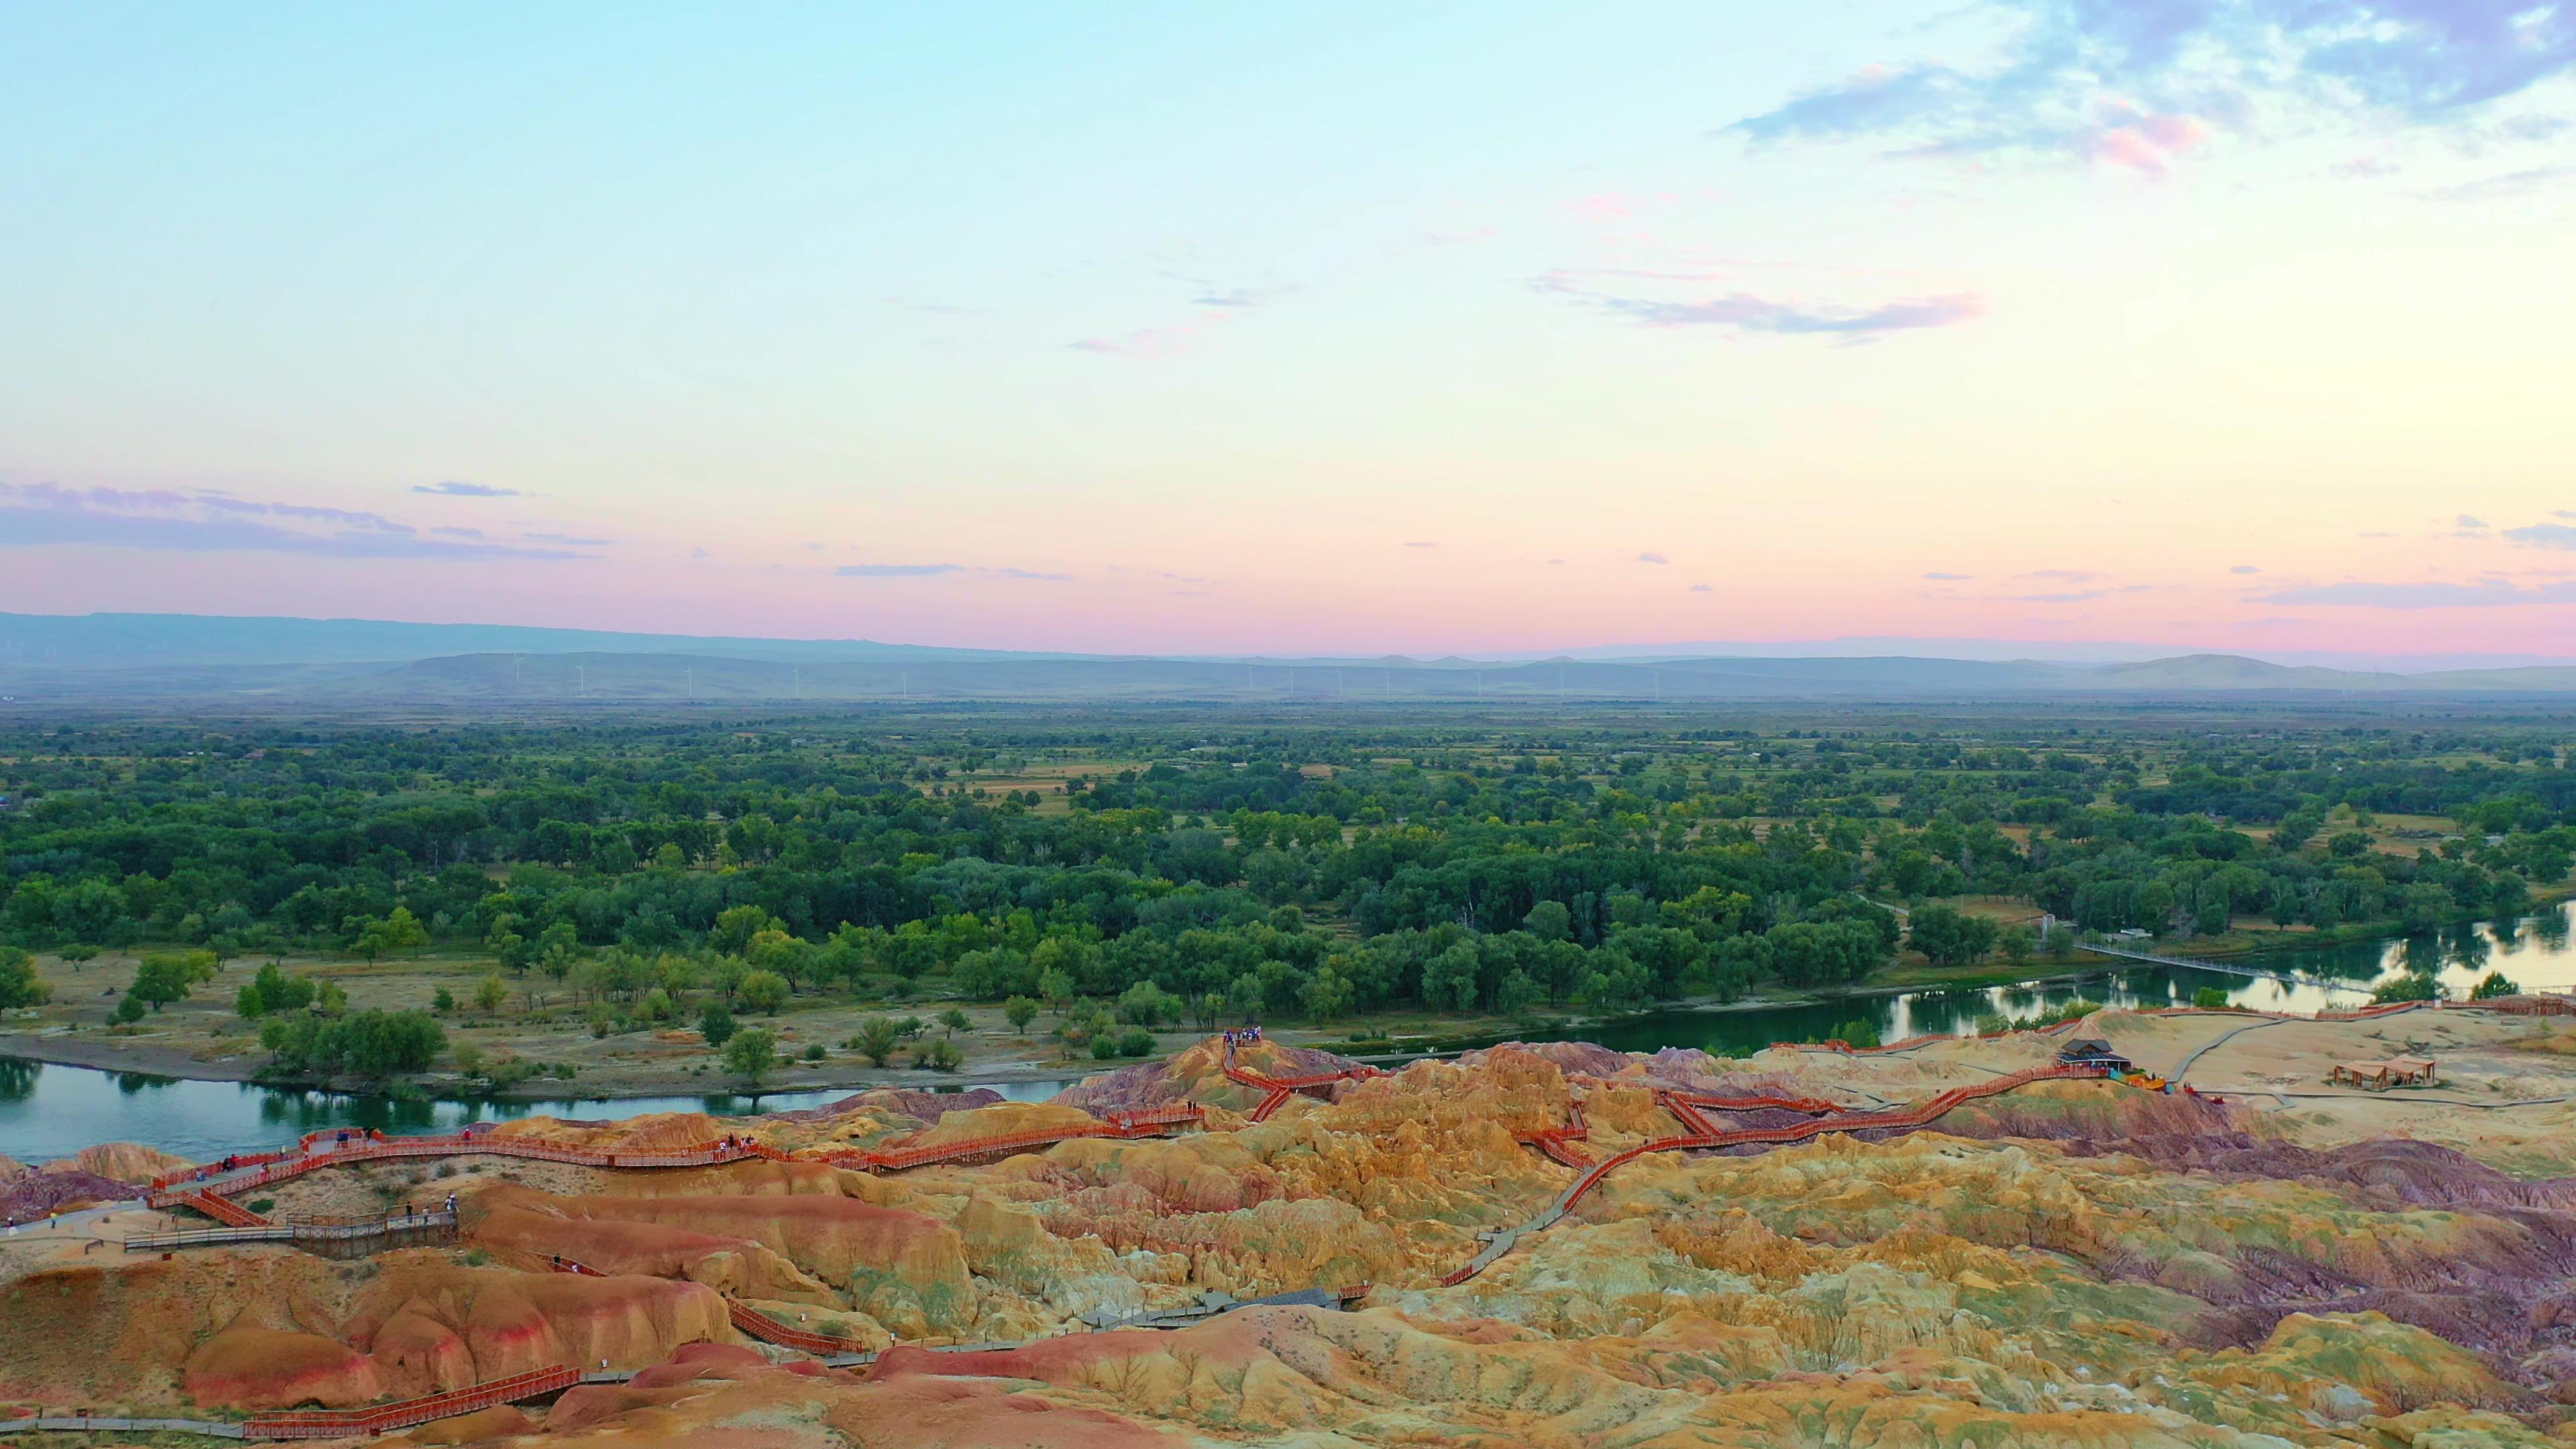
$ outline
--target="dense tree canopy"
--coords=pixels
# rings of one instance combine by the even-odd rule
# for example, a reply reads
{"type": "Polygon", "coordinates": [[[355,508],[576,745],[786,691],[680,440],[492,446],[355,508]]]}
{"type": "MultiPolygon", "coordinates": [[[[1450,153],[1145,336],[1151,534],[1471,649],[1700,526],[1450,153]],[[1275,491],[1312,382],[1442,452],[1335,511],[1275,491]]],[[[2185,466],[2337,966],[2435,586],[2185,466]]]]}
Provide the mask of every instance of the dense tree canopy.
{"type": "MultiPolygon", "coordinates": [[[[516,983],[668,1014],[700,993],[734,1013],[770,1013],[814,991],[1097,1002],[1130,1025],[1290,1013],[1325,1019],[1400,1004],[1512,1012],[1858,980],[1910,945],[1941,965],[2033,944],[1972,915],[1918,904],[1906,926],[1889,904],[1992,895],[2097,931],[2213,932],[2235,920],[2415,928],[2518,911],[2576,860],[2576,781],[2551,730],[2504,721],[2428,729],[2354,716],[2245,715],[2229,728],[2089,718],[1827,718],[1790,714],[1632,718],[1609,709],[1533,719],[1349,713],[1220,722],[1140,709],[1063,714],[1041,726],[970,714],[437,728],[67,725],[0,737],[0,941],[28,948],[148,944],[168,957],[143,1004],[158,1007],[218,959],[292,947],[382,957],[440,948],[485,951],[516,983]],[[2457,828],[2390,827],[2381,817],[2443,817],[2457,828]]],[[[306,1059],[408,1056],[372,1036],[288,1041],[306,1059]]],[[[291,999],[296,985],[263,976],[242,1000],[291,999]]],[[[0,959],[0,1006],[26,992],[0,959]]]]}

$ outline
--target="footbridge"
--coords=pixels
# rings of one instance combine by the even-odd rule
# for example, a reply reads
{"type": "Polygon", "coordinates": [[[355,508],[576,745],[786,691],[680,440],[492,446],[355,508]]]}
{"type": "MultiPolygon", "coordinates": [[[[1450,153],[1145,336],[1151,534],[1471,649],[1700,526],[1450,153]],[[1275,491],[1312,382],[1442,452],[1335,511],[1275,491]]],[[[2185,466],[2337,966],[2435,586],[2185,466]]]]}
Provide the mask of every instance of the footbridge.
{"type": "Polygon", "coordinates": [[[2140,950],[2088,942],[2079,944],[2078,949],[2092,954],[2157,965],[2219,972],[2251,978],[2266,979],[2324,989],[2367,992],[2368,988],[2350,981],[2291,970],[2256,966],[2225,960],[2177,957],[2140,950]]]}

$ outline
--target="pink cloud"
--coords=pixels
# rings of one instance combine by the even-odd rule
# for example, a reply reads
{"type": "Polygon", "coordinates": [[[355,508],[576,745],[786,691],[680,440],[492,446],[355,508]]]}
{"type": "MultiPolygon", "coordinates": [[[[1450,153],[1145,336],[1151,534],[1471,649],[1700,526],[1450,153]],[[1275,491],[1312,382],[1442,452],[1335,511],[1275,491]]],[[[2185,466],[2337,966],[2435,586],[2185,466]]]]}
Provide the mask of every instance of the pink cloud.
{"type": "Polygon", "coordinates": [[[2136,118],[2100,128],[2077,142],[2090,158],[2156,178],[2165,175],[2173,161],[2197,147],[2207,136],[2207,130],[2197,118],[2183,114],[2131,114],[2136,118]]]}

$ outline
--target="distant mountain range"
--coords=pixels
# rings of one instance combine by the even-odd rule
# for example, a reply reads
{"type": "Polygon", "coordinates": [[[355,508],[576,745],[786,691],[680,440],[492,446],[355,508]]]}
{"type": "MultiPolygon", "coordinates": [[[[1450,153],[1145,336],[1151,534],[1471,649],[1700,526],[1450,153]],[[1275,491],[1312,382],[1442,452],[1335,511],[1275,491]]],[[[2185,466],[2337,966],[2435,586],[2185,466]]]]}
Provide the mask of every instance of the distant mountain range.
{"type": "Polygon", "coordinates": [[[174,615],[0,616],[0,693],[9,704],[222,701],[389,707],[568,702],[1009,700],[1324,700],[1377,701],[1919,699],[2060,695],[2348,694],[2576,695],[2576,666],[2552,665],[2383,672],[2286,665],[2218,653],[2110,663],[1911,656],[1562,658],[1491,660],[1204,658],[1076,655],[931,648],[874,642],[711,638],[500,626],[174,615]]]}

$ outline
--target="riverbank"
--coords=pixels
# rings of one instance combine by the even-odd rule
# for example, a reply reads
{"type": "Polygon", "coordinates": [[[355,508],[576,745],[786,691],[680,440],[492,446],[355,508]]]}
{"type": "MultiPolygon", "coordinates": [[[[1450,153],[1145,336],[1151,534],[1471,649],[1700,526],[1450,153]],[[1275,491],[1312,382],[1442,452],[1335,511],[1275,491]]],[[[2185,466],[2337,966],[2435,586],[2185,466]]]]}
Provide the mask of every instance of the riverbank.
{"type": "MultiPolygon", "coordinates": [[[[177,1045],[147,1041],[0,1033],[0,1060],[90,1068],[105,1072],[174,1080],[253,1085],[279,1090],[349,1094],[382,1093],[386,1084],[357,1078],[288,1081],[259,1075],[267,1057],[205,1059],[177,1045]]],[[[758,1095],[899,1088],[917,1090],[966,1089],[976,1085],[1068,1081],[1121,1064],[1081,1060],[1032,1060],[980,1066],[969,1074],[833,1063],[821,1068],[794,1067],[763,1075],[758,1095]]],[[[407,1079],[423,1100],[515,1104],[579,1101],[614,1102],[692,1094],[748,1094],[739,1081],[676,1074],[661,1080],[633,1079],[607,1083],[537,1079],[486,1090],[468,1090],[465,1081],[451,1073],[430,1073],[407,1079]]]]}

